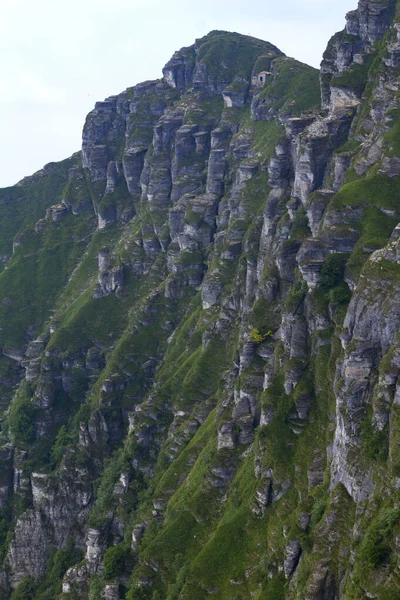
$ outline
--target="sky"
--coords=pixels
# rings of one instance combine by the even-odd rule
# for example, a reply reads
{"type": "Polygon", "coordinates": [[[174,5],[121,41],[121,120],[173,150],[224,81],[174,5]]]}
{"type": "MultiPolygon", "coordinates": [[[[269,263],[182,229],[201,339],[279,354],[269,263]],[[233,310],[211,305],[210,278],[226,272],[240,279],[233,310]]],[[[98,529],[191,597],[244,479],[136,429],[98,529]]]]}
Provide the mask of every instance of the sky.
{"type": "Polygon", "coordinates": [[[0,129],[2,136],[0,148],[0,187],[9,186],[38,170],[46,163],[63,159],[80,149],[82,129],[86,115],[98,100],[117,93],[142,81],[162,77],[162,68],[176,50],[215,29],[234,31],[263,39],[274,44],[289,56],[318,67],[329,38],[345,26],[345,13],[357,7],[357,0],[167,0],[51,0],[1,0],[0,41],[0,129]]]}

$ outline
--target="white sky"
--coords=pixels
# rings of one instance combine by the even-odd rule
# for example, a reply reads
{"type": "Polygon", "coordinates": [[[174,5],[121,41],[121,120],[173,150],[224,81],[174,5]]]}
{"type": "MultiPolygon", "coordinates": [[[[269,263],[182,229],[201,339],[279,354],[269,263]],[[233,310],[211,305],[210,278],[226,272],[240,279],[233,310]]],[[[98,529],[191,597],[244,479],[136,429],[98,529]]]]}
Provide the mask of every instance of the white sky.
{"type": "Polygon", "coordinates": [[[356,8],[357,0],[93,0],[0,0],[0,129],[2,136],[0,151],[0,187],[11,185],[42,167],[45,163],[63,159],[80,149],[81,132],[85,117],[97,101],[142,81],[160,77],[162,68],[176,50],[215,29],[233,31],[258,37],[274,44],[288,55],[318,67],[330,35],[344,28],[346,11],[356,8]]]}

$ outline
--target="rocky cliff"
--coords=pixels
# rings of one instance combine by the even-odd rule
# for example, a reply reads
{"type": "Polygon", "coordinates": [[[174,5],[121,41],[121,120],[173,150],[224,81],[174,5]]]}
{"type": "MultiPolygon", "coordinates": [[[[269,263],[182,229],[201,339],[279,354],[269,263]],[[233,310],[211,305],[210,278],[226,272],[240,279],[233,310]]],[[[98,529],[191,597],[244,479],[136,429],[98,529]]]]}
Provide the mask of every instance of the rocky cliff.
{"type": "Polygon", "coordinates": [[[46,165],[43,170],[0,193],[0,298],[0,381],[3,413],[0,455],[0,597],[20,599],[217,599],[392,600],[399,598],[400,502],[400,303],[400,119],[400,34],[397,2],[360,0],[358,8],[347,15],[347,27],[330,40],[319,72],[286,56],[268,42],[217,30],[174,54],[160,80],[145,82],[96,104],[84,125],[82,151],[62,163],[46,165]],[[255,75],[268,72],[261,88],[255,75]]]}

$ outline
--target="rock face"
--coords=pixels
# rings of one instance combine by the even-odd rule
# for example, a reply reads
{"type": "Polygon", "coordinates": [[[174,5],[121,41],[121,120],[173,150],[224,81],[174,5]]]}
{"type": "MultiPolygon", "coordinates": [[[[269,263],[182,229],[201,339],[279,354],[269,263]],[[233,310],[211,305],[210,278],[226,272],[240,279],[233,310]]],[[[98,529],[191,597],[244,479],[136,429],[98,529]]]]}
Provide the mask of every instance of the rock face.
{"type": "Polygon", "coordinates": [[[9,551],[9,557],[11,564],[15,565],[10,583],[11,588],[17,587],[28,573],[37,578],[41,577],[45,572],[48,559],[48,548],[45,531],[45,527],[42,519],[39,513],[32,510],[29,510],[24,513],[23,517],[19,519],[14,535],[13,541],[9,551]],[[32,540],[35,539],[35,552],[32,552],[32,546],[27,544],[27,540],[32,540]]]}
{"type": "Polygon", "coordinates": [[[112,293],[118,294],[122,291],[124,280],[123,267],[119,266],[111,266],[112,261],[107,250],[102,250],[98,256],[98,263],[99,269],[98,282],[94,294],[95,298],[106,296],[112,293]]]}
{"type": "Polygon", "coordinates": [[[347,25],[344,31],[337,34],[330,40],[321,65],[321,80],[322,102],[326,107],[332,100],[332,94],[339,95],[348,94],[350,105],[357,102],[362,91],[359,86],[360,81],[357,75],[368,61],[369,56],[374,52],[373,45],[381,39],[392,25],[396,4],[395,0],[385,0],[381,2],[374,2],[370,0],[360,0],[357,10],[349,12],[346,16],[347,25]],[[353,78],[345,77],[340,83],[340,74],[350,71],[354,74],[353,78]],[[336,87],[341,83],[345,85],[345,89],[336,87]],[[331,87],[332,77],[335,84],[331,87]]]}
{"type": "Polygon", "coordinates": [[[400,41],[394,1],[363,1],[348,15],[346,29],[330,40],[319,72],[284,55],[272,45],[246,36],[216,31],[175,53],[164,69],[162,80],[145,82],[96,104],[84,125],[82,151],[63,163],[49,165],[14,188],[0,191],[0,349],[1,430],[0,467],[0,597],[8,600],[15,588],[30,598],[157,598],[276,598],[313,600],[397,597],[399,588],[400,386],[400,235],[398,122],[400,107],[400,41]],[[263,86],[253,85],[259,73],[267,73],[263,86]]]}

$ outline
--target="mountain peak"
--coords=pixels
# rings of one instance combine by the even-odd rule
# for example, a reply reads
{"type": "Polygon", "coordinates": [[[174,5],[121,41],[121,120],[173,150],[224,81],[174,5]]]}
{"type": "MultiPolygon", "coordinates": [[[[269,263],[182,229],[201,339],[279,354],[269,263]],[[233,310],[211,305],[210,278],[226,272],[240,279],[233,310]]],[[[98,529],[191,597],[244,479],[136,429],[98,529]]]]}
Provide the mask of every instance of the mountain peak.
{"type": "Polygon", "coordinates": [[[232,32],[213,30],[203,37],[196,40],[192,46],[186,47],[174,53],[173,58],[164,66],[163,73],[165,79],[171,87],[180,88],[188,88],[193,86],[198,90],[202,89],[219,93],[237,77],[242,78],[250,82],[257,60],[263,56],[265,71],[273,59],[285,55],[278,48],[268,42],[253,37],[232,32]]]}
{"type": "Polygon", "coordinates": [[[400,142],[400,36],[392,21],[394,2],[362,2],[348,17],[348,28],[332,38],[322,64],[323,111],[319,101],[319,71],[288,57],[267,42],[235,33],[215,30],[175,53],[164,69],[164,80],[145,82],[96,104],[84,126],[82,151],[61,163],[52,163],[20,185],[0,191],[0,446],[0,595],[1,599],[167,600],[311,600],[398,599],[400,535],[400,142]]]}

